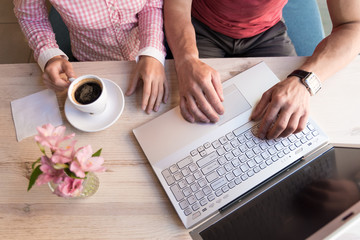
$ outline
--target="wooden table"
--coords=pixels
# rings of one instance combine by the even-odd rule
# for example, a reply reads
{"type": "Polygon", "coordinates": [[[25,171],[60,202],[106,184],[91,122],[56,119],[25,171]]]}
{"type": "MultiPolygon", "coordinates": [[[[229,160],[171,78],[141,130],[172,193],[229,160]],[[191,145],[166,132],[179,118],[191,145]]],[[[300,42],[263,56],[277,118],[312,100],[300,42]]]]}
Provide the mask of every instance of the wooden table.
{"type": "MultiPolygon", "coordinates": [[[[98,174],[100,181],[100,188],[94,196],[86,199],[63,199],[52,194],[47,186],[34,186],[30,192],[26,192],[31,165],[41,154],[32,136],[17,143],[10,107],[10,102],[45,89],[41,79],[41,72],[36,64],[22,64],[0,65],[0,81],[1,91],[0,112],[1,116],[0,131],[0,239],[150,239],[189,239],[189,230],[185,229],[156,178],[133,134],[132,129],[169,110],[178,104],[177,82],[173,61],[166,62],[166,71],[171,90],[170,100],[167,105],[162,105],[159,112],[148,115],[140,110],[141,91],[137,91],[136,95],[126,98],[125,109],[119,120],[108,129],[94,133],[81,132],[71,126],[66,120],[64,111],[65,94],[57,95],[62,116],[68,133],[76,132],[77,146],[91,144],[94,149],[103,148],[102,155],[105,159],[105,166],[108,172],[98,174]]],[[[327,81],[322,91],[312,99],[312,116],[329,135],[331,140],[339,145],[360,146],[360,110],[359,106],[360,72],[360,58],[357,58],[346,68],[327,81]],[[339,121],[345,124],[339,126],[339,121]]],[[[301,57],[282,57],[280,58],[208,59],[204,61],[220,72],[221,78],[225,80],[259,62],[264,60],[281,80],[306,59],[301,57]]],[[[73,64],[77,75],[93,74],[113,80],[125,91],[135,66],[134,62],[86,62],[73,64]]]]}

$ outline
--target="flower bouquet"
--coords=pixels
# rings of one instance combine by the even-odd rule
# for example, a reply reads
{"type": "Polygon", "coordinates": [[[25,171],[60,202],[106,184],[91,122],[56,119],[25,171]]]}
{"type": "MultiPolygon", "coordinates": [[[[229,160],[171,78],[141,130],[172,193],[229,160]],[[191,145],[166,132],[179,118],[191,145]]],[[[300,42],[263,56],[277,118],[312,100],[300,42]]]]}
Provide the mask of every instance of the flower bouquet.
{"type": "Polygon", "coordinates": [[[55,127],[50,124],[47,124],[37,128],[38,134],[34,137],[43,155],[32,164],[32,173],[29,180],[28,191],[31,189],[34,184],[40,185],[48,183],[56,195],[67,198],[72,197],[78,197],[82,195],[86,187],[85,184],[90,180],[87,178],[95,176],[92,172],[102,172],[106,169],[102,166],[104,159],[100,156],[102,148],[97,151],[94,154],[90,145],[89,145],[76,149],[75,146],[76,141],[74,140],[62,147],[60,145],[65,141],[75,137],[74,133],[66,136],[64,135],[66,128],[63,126],[55,127]]]}

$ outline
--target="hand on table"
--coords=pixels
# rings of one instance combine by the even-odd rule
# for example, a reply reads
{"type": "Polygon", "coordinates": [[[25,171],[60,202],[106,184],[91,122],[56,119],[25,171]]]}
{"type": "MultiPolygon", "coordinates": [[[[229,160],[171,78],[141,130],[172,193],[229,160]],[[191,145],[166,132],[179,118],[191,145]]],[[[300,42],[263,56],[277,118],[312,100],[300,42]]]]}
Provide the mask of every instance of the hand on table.
{"type": "Polygon", "coordinates": [[[310,94],[306,88],[297,77],[290,77],[280,82],[271,88],[262,95],[261,99],[255,108],[251,116],[252,120],[257,121],[261,120],[260,126],[258,132],[258,137],[262,139],[266,138],[271,139],[279,137],[285,137],[293,133],[301,132],[306,126],[309,113],[309,106],[310,94]]]}
{"type": "Polygon", "coordinates": [[[156,59],[152,57],[148,56],[141,56],[137,64],[134,76],[131,80],[130,84],[125,95],[129,96],[133,94],[138,84],[139,80],[143,80],[143,94],[141,108],[149,114],[152,110],[156,112],[159,109],[161,102],[166,103],[168,98],[169,92],[168,86],[163,65],[156,59]]]}
{"type": "Polygon", "coordinates": [[[69,78],[75,78],[75,74],[73,70],[72,64],[67,60],[60,56],[55,56],[48,61],[45,67],[44,72],[42,75],[43,79],[44,82],[47,87],[56,91],[62,91],[66,89],[67,89],[70,84],[69,78]]]}
{"type": "Polygon", "coordinates": [[[203,123],[216,122],[219,120],[219,116],[225,112],[222,103],[223,99],[223,95],[221,81],[218,72],[198,59],[190,59],[192,60],[187,60],[177,65],[176,68],[179,84],[180,104],[181,113],[186,120],[190,122],[205,122],[203,123]]]}

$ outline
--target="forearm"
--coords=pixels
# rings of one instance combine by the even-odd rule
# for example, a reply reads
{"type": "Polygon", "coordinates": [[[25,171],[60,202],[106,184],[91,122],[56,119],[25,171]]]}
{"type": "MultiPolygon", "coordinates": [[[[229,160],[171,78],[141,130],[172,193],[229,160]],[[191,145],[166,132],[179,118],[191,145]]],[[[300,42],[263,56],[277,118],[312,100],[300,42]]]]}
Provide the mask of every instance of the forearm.
{"type": "Polygon", "coordinates": [[[166,51],[163,42],[164,38],[163,27],[163,15],[162,11],[163,1],[161,0],[148,0],[144,8],[140,11],[138,15],[139,19],[139,34],[140,44],[139,55],[145,55],[153,57],[160,61],[163,65],[165,59],[166,51]]]}
{"type": "Polygon", "coordinates": [[[165,30],[167,41],[170,47],[175,60],[175,64],[179,64],[183,62],[188,59],[194,58],[198,58],[198,52],[196,44],[196,38],[195,31],[191,22],[191,0],[164,0],[164,18],[165,30]]]}
{"type": "Polygon", "coordinates": [[[333,26],[333,29],[330,35],[323,40],[316,48],[313,55],[307,60],[301,68],[305,70],[315,72],[321,80],[325,80],[350,62],[354,57],[360,53],[360,2],[357,0],[328,0],[327,3],[333,26]]]}
{"type": "Polygon", "coordinates": [[[14,3],[14,11],[23,32],[29,43],[29,45],[34,51],[34,56],[37,61],[41,52],[47,49],[58,48],[58,46],[56,43],[55,36],[52,30],[51,25],[48,19],[47,9],[45,5],[45,0],[41,1],[37,1],[15,0],[14,3]]]}
{"type": "Polygon", "coordinates": [[[352,23],[341,26],[336,29],[317,46],[312,56],[308,58],[306,62],[299,68],[301,69],[313,72],[315,72],[322,81],[326,79],[338,71],[345,66],[351,61],[360,53],[360,23],[352,23]]]}

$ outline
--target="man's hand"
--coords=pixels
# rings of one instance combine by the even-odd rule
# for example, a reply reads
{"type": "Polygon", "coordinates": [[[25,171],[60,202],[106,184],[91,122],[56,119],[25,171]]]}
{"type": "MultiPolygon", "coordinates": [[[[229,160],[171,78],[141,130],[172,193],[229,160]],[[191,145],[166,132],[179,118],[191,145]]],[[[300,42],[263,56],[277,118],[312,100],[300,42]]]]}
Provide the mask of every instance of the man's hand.
{"type": "Polygon", "coordinates": [[[60,56],[56,56],[56,57],[51,58],[47,63],[45,67],[44,72],[42,75],[44,82],[47,87],[56,91],[62,91],[64,90],[70,85],[69,78],[75,78],[75,76],[72,65],[69,61],[60,56]]]}
{"type": "Polygon", "coordinates": [[[198,59],[192,58],[192,59],[183,61],[182,63],[176,65],[176,69],[179,83],[180,105],[181,113],[186,120],[190,122],[205,122],[203,123],[216,122],[219,120],[218,114],[224,114],[224,109],[222,105],[223,97],[221,81],[218,72],[198,59]]]}
{"type": "Polygon", "coordinates": [[[143,95],[141,107],[145,111],[149,114],[152,110],[156,112],[159,109],[161,102],[166,103],[168,98],[169,93],[168,86],[163,65],[156,59],[152,57],[148,56],[141,56],[137,64],[134,76],[131,80],[130,84],[125,95],[129,96],[133,94],[138,84],[139,80],[143,80],[143,95]]]}
{"type": "Polygon", "coordinates": [[[262,139],[266,138],[271,139],[279,137],[285,137],[293,133],[296,133],[302,131],[306,125],[309,113],[309,106],[310,94],[306,88],[297,77],[290,77],[285,80],[280,82],[264,93],[261,99],[255,108],[252,114],[251,119],[255,121],[261,121],[258,133],[258,137],[262,139]]]}

